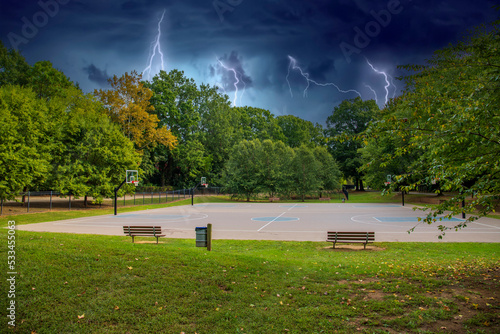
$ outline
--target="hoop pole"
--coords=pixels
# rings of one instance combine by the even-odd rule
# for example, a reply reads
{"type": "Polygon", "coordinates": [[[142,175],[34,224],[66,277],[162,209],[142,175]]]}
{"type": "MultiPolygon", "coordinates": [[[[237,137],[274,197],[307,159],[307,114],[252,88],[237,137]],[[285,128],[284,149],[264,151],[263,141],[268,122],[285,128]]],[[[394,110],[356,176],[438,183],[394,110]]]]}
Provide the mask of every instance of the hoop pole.
{"type": "Polygon", "coordinates": [[[121,184],[117,187],[114,190],[114,214],[116,217],[117,213],[117,193],[122,186],[126,183],[127,179],[126,177],[121,184]]]}
{"type": "Polygon", "coordinates": [[[191,191],[192,193],[192,207],[194,204],[194,195],[195,191],[201,184],[201,182],[199,183],[194,187],[193,187],[191,191]]]}

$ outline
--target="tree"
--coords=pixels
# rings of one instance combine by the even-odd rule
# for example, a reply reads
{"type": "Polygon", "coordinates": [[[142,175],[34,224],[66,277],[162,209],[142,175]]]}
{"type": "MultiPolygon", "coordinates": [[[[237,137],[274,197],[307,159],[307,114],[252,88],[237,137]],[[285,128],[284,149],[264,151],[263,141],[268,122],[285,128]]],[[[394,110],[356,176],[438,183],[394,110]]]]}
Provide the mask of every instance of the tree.
{"type": "Polygon", "coordinates": [[[51,133],[55,131],[53,123],[48,118],[48,108],[45,102],[38,99],[32,89],[6,85],[0,87],[0,199],[13,199],[19,192],[44,182],[49,175],[52,156],[52,149],[57,152],[52,142],[51,133]]]}
{"type": "Polygon", "coordinates": [[[63,96],[69,88],[77,88],[64,73],[54,68],[49,61],[41,61],[34,64],[34,66],[30,68],[28,75],[28,81],[27,85],[31,87],[38,97],[48,100],[57,96],[63,96]]]}
{"type": "Polygon", "coordinates": [[[224,182],[228,191],[237,194],[241,194],[245,196],[247,201],[250,201],[250,198],[260,190],[261,186],[257,177],[259,170],[259,165],[253,162],[257,159],[258,152],[262,150],[262,143],[258,140],[251,141],[243,140],[239,144],[235,145],[231,154],[230,158],[227,163],[224,175],[224,182]]]}
{"type": "MultiPolygon", "coordinates": [[[[469,217],[466,221],[452,227],[456,229],[464,227],[471,221],[494,210],[499,201],[500,187],[500,79],[500,37],[499,20],[491,25],[478,29],[467,38],[455,45],[451,45],[439,51],[423,66],[403,66],[412,73],[405,78],[407,87],[404,93],[382,120],[373,125],[373,134],[399,138],[402,143],[391,156],[400,157],[407,152],[421,152],[405,173],[397,176],[398,182],[407,184],[403,189],[408,191],[439,180],[442,190],[454,193],[453,197],[440,205],[429,213],[425,221],[431,223],[438,220],[437,216],[449,210],[449,216],[465,211],[471,212],[477,210],[478,215],[469,217]],[[465,209],[460,206],[468,198],[473,198],[466,202],[465,209]]],[[[449,228],[440,224],[439,229],[444,232],[449,228]]]]}
{"type": "Polygon", "coordinates": [[[318,177],[321,183],[319,190],[334,190],[340,188],[340,183],[342,175],[337,163],[332,156],[325,147],[318,146],[313,149],[313,153],[315,158],[319,165],[318,177]]]}
{"type": "Polygon", "coordinates": [[[169,184],[181,187],[192,186],[194,180],[200,177],[197,173],[207,169],[207,164],[210,160],[203,156],[205,151],[203,146],[198,139],[200,122],[200,116],[195,103],[199,95],[197,87],[193,79],[186,78],[183,71],[173,70],[169,72],[161,71],[151,81],[143,84],[152,91],[151,101],[154,111],[162,126],[170,129],[172,133],[177,139],[178,143],[176,148],[163,145],[156,147],[153,152],[157,172],[161,185],[169,184]]]}
{"type": "Polygon", "coordinates": [[[304,144],[312,146],[320,145],[324,145],[324,137],[321,125],[313,123],[292,115],[276,116],[277,123],[281,129],[285,139],[285,144],[293,148],[298,147],[304,144]]]}
{"type": "Polygon", "coordinates": [[[11,49],[7,49],[0,40],[0,86],[11,85],[18,85],[22,86],[27,85],[28,81],[30,66],[18,51],[11,49]]]}
{"type": "Polygon", "coordinates": [[[115,76],[110,80],[111,90],[96,90],[94,94],[99,98],[106,108],[105,112],[114,122],[120,125],[122,131],[128,139],[134,142],[135,148],[139,151],[154,147],[159,144],[171,148],[175,147],[177,140],[170,130],[161,125],[157,115],[153,114],[154,108],[151,104],[150,100],[153,94],[151,90],[144,85],[141,81],[141,76],[134,71],[130,74],[126,73],[119,78],[115,76]]]}
{"type": "Polygon", "coordinates": [[[359,97],[349,100],[345,100],[339,105],[335,107],[331,115],[326,119],[327,127],[325,131],[325,135],[331,138],[328,143],[329,151],[338,163],[341,171],[343,172],[345,178],[354,178],[357,190],[364,190],[363,181],[363,172],[359,169],[362,165],[362,159],[361,155],[358,151],[362,146],[362,142],[359,135],[364,132],[379,110],[378,106],[374,100],[364,101],[359,97]]]}
{"type": "MultiPolygon", "coordinates": [[[[51,108],[57,113],[62,111],[59,126],[62,130],[61,142],[64,149],[58,154],[53,156],[52,165],[49,181],[52,189],[56,190],[63,194],[70,194],[76,197],[82,197],[93,196],[95,203],[101,203],[103,198],[108,198],[114,196],[114,188],[123,181],[126,169],[138,169],[141,159],[139,154],[135,151],[133,143],[121,133],[119,126],[111,121],[102,111],[102,105],[91,96],[82,94],[75,90],[68,90],[64,98],[52,104],[51,108]]],[[[125,187],[120,191],[130,190],[125,187]]]]}
{"type": "Polygon", "coordinates": [[[257,149],[254,160],[248,163],[255,164],[258,172],[255,176],[261,188],[261,192],[267,192],[271,197],[280,192],[286,192],[290,190],[292,174],[291,168],[292,160],[294,156],[293,150],[280,141],[274,142],[266,138],[257,149]]]}
{"type": "Polygon", "coordinates": [[[319,176],[320,174],[321,165],[316,159],[312,150],[304,144],[294,150],[295,152],[292,164],[292,169],[294,185],[297,194],[301,196],[302,201],[305,201],[305,196],[309,193],[313,191],[319,190],[322,185],[322,182],[319,176]]]}
{"type": "Polygon", "coordinates": [[[232,112],[236,114],[235,135],[236,140],[238,141],[246,139],[247,140],[257,139],[261,140],[270,139],[277,142],[279,140],[284,141],[285,137],[274,116],[270,111],[264,109],[251,107],[245,106],[247,107],[233,107],[232,112]]]}
{"type": "MultiPolygon", "coordinates": [[[[388,175],[393,176],[405,174],[410,172],[412,163],[425,153],[421,150],[408,150],[404,148],[411,138],[409,135],[399,137],[393,136],[384,132],[373,131],[378,127],[374,126],[369,126],[362,137],[364,146],[359,151],[362,157],[363,165],[361,169],[365,174],[365,180],[372,188],[379,189],[385,189],[388,175]],[[400,148],[404,149],[397,155],[393,154],[400,148]]],[[[376,124],[386,116],[394,112],[396,106],[399,98],[390,100],[386,107],[377,114],[372,124],[376,124]]]]}
{"type": "Polygon", "coordinates": [[[199,140],[203,143],[207,157],[210,157],[211,163],[211,167],[206,176],[209,177],[211,183],[216,184],[222,184],[221,179],[225,164],[229,157],[232,148],[237,142],[234,135],[236,128],[235,115],[232,111],[227,95],[223,95],[219,93],[217,87],[205,85],[200,85],[198,98],[196,102],[201,119],[200,124],[199,140]]]}

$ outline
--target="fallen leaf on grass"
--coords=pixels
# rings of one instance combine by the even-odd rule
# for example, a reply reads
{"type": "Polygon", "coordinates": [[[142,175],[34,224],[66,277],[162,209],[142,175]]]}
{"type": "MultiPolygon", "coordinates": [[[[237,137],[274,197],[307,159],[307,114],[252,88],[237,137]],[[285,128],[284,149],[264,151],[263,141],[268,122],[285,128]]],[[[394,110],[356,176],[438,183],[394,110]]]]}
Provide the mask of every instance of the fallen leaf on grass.
{"type": "Polygon", "coordinates": [[[129,266],[127,267],[130,271],[131,270],[134,268],[129,266]]]}
{"type": "Polygon", "coordinates": [[[115,306],[114,309],[115,310],[119,310],[119,306],[115,306]]]}
{"type": "Polygon", "coordinates": [[[83,315],[78,315],[78,319],[81,319],[85,317],[85,314],[81,314],[83,315]]]}

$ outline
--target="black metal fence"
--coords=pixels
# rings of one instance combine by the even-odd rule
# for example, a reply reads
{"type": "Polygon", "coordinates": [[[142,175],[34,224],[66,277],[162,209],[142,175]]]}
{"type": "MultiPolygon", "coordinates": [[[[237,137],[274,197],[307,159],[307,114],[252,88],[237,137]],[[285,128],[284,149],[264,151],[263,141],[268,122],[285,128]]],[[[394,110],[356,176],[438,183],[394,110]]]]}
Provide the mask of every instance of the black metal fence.
{"type": "MultiPolygon", "coordinates": [[[[24,213],[42,212],[49,210],[63,210],[103,208],[113,208],[113,198],[104,199],[100,204],[95,203],[94,198],[89,196],[77,198],[70,194],[64,194],[53,191],[40,191],[32,192],[28,191],[19,194],[15,200],[0,200],[0,215],[6,215],[24,213]]],[[[187,189],[164,191],[144,191],[140,188],[134,193],[127,194],[118,198],[117,207],[124,206],[143,205],[158,204],[187,199],[192,196],[192,189],[187,189]]],[[[194,192],[194,196],[209,196],[222,194],[222,187],[210,187],[208,188],[197,188],[194,192]]]]}

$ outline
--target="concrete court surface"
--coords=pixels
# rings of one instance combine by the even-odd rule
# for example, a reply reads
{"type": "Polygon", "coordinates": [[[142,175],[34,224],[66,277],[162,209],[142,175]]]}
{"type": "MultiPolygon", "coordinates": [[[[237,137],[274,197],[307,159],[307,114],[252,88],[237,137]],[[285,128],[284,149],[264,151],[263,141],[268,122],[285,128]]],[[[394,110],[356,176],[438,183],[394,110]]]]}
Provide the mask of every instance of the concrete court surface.
{"type": "Polygon", "coordinates": [[[202,204],[156,209],[125,213],[114,215],[97,216],[60,221],[17,226],[17,230],[73,233],[84,234],[123,235],[123,225],[150,225],[161,226],[167,238],[195,238],[195,227],[202,227],[211,222],[213,229],[213,239],[287,240],[304,241],[325,241],[327,231],[375,231],[375,241],[384,242],[410,241],[419,242],[500,242],[500,219],[483,218],[470,224],[466,228],[458,231],[448,230],[443,240],[438,239],[439,232],[437,226],[441,224],[453,227],[462,220],[459,215],[450,222],[439,222],[429,225],[418,221],[417,217],[425,217],[425,213],[419,210],[414,211],[412,205],[386,204],[317,203],[313,204],[303,203],[208,203],[202,204]],[[417,226],[414,232],[408,234],[408,229],[417,226]]]}

